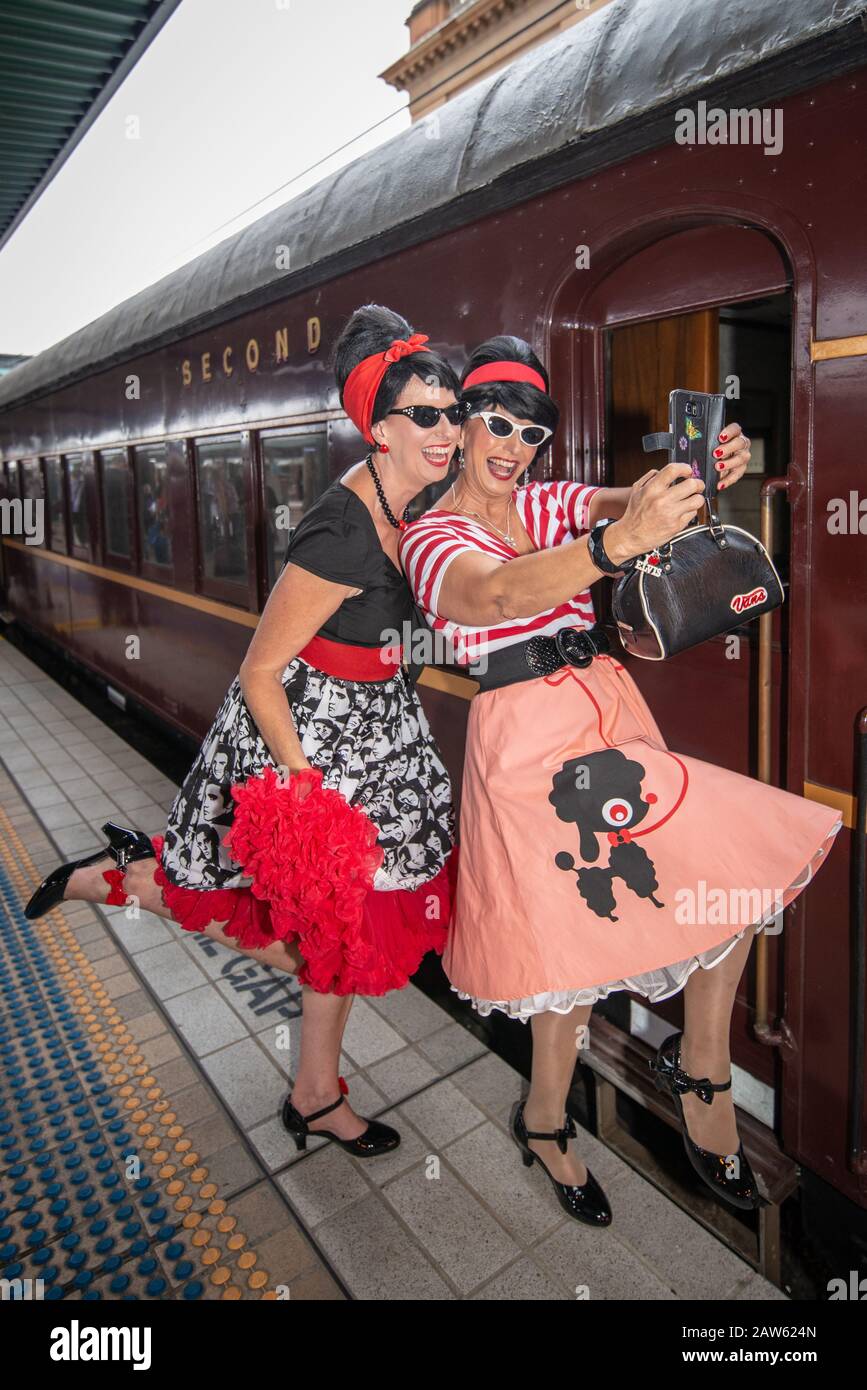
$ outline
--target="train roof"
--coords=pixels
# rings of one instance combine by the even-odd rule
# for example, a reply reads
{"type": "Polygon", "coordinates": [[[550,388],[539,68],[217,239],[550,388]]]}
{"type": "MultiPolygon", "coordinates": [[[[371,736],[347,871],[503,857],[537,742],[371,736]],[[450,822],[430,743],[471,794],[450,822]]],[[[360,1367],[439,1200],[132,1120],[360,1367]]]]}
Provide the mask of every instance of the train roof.
{"type": "Polygon", "coordinates": [[[662,0],[612,0],[607,6],[457,96],[434,113],[14,369],[0,380],[0,411],[303,289],[646,150],[672,141],[672,114],[689,100],[762,106],[867,61],[867,0],[662,0]],[[276,245],[289,245],[291,269],[275,270],[276,245]]]}

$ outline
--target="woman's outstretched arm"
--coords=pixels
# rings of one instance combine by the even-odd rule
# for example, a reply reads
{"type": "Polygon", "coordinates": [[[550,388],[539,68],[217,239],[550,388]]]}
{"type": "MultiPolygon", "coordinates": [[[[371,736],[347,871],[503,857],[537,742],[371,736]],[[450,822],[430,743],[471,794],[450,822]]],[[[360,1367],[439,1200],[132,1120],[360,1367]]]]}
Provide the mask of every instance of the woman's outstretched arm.
{"type": "MultiPolygon", "coordinates": [[[[446,569],[435,604],[438,616],[465,626],[482,627],[516,618],[532,616],[567,601],[603,576],[590,558],[586,534],[567,545],[558,546],[504,563],[473,548],[459,553],[446,569]]],[[[654,548],[687,526],[704,503],[704,483],[692,476],[689,465],[672,463],[659,470],[651,470],[630,488],[624,514],[607,529],[604,543],[607,556],[616,564],[654,548]]]]}

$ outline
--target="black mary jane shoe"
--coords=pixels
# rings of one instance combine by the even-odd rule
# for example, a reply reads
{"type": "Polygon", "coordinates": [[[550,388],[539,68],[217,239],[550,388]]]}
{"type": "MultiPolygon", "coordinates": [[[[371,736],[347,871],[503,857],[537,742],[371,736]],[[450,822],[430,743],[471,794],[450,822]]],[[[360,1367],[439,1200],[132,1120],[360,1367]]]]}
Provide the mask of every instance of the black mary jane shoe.
{"type": "Polygon", "coordinates": [[[707,1078],[695,1078],[680,1067],[681,1034],[671,1034],[659,1047],[655,1058],[647,1063],[654,1074],[654,1083],[659,1091],[668,1091],[672,1096],[679,1116],[686,1153],[694,1170],[715,1193],[730,1204],[740,1209],[755,1209],[766,1200],[760,1196],[756,1179],[740,1142],[736,1156],[737,1176],[729,1173],[731,1156],[717,1154],[698,1145],[689,1137],[680,1096],[689,1089],[696,1092],[706,1104],[712,1104],[714,1092],[727,1090],[732,1086],[731,1076],[725,1083],[713,1083],[707,1078]]]}
{"type": "Polygon", "coordinates": [[[128,863],[155,855],[153,847],[147,834],[108,821],[102,828],[108,839],[108,844],[90,856],[61,866],[48,875],[35,891],[24,908],[24,916],[32,921],[62,902],[68,882],[75,870],[98,862],[109,855],[113,859],[116,867],[122,871],[128,863]]]}
{"type": "Polygon", "coordinates": [[[532,1138],[538,1139],[555,1140],[560,1151],[565,1154],[569,1138],[577,1135],[574,1121],[567,1112],[565,1127],[553,1132],[531,1132],[526,1129],[524,1118],[524,1100],[515,1103],[512,1110],[510,1128],[513,1137],[521,1149],[524,1165],[528,1167],[538,1161],[554,1186],[559,1203],[569,1215],[590,1225],[600,1227],[609,1225],[612,1220],[612,1212],[604,1191],[589,1169],[586,1182],[582,1185],[569,1185],[555,1179],[539,1155],[529,1147],[528,1140],[532,1138]]]}
{"type": "MultiPolygon", "coordinates": [[[[323,1129],[309,1130],[309,1123],[334,1110],[345,1101],[343,1090],[339,1099],[317,1111],[304,1115],[293,1105],[290,1092],[284,1101],[281,1112],[282,1123],[295,1140],[297,1151],[306,1150],[308,1136],[328,1138],[337,1143],[348,1153],[357,1158],[373,1157],[396,1149],[401,1142],[399,1131],[375,1119],[368,1122],[367,1129],[360,1135],[350,1139],[345,1139],[330,1131],[323,1129]]],[[[341,1088],[346,1087],[346,1082],[340,1077],[341,1088]]]]}

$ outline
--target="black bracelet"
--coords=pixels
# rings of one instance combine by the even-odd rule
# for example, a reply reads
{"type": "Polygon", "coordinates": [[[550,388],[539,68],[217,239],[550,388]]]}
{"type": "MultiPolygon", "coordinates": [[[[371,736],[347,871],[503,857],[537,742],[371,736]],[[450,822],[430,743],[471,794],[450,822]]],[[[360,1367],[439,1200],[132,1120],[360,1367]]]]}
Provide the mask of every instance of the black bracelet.
{"type": "Polygon", "coordinates": [[[635,557],[616,564],[608,557],[604,547],[604,530],[617,518],[606,518],[598,523],[590,530],[588,538],[588,552],[593,563],[602,573],[612,576],[633,568],[635,563],[635,557]]]}

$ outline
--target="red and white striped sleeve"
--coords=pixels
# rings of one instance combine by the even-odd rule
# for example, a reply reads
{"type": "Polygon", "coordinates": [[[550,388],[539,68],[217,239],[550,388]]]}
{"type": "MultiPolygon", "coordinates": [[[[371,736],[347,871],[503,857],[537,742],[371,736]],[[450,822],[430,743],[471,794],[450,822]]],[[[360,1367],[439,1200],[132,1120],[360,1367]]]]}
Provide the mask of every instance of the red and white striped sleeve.
{"type": "Polygon", "coordinates": [[[590,530],[589,507],[593,496],[602,489],[596,486],[573,481],[558,481],[549,485],[556,490],[557,500],[567,518],[571,533],[575,536],[583,534],[590,530]]]}
{"type": "Polygon", "coordinates": [[[399,554],[407,579],[416,601],[423,610],[439,617],[438,600],[443,580],[449,567],[458,556],[467,552],[478,553],[479,547],[444,521],[421,518],[410,524],[399,539],[399,554]]]}

